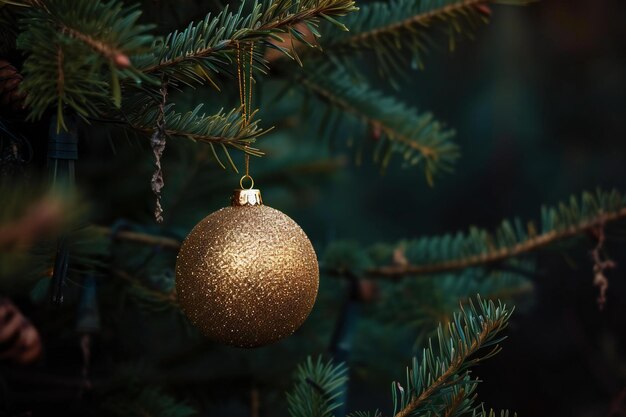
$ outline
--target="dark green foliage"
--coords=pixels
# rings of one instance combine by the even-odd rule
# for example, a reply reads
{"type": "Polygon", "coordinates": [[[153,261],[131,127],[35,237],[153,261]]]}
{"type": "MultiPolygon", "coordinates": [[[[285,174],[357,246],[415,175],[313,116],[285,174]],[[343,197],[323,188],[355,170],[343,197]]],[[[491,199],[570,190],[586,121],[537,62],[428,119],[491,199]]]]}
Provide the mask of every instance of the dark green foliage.
{"type": "MultiPolygon", "coordinates": [[[[396,0],[389,2],[374,2],[362,6],[360,12],[346,17],[344,22],[351,30],[347,33],[335,30],[322,40],[321,45],[325,53],[340,61],[348,61],[352,56],[370,53],[374,56],[382,74],[406,73],[406,65],[409,60],[413,68],[424,68],[424,55],[434,46],[440,37],[447,38],[449,49],[453,51],[457,42],[462,36],[471,37],[478,27],[488,22],[490,13],[487,4],[493,1],[461,0],[396,0]]],[[[511,0],[509,4],[526,4],[529,0],[511,0]]]]}
{"type": "MultiPolygon", "coordinates": [[[[520,219],[506,220],[493,232],[471,226],[468,232],[461,232],[436,236],[426,236],[411,240],[402,241],[392,245],[378,244],[371,247],[368,251],[370,258],[368,262],[360,261],[354,267],[360,269],[364,263],[381,266],[365,269],[364,274],[397,276],[408,275],[426,275],[503,262],[497,269],[507,270],[506,261],[512,258],[520,257],[536,250],[549,248],[568,238],[574,238],[603,224],[622,218],[626,209],[626,196],[616,190],[608,191],[597,190],[595,193],[583,192],[580,198],[570,197],[568,204],[561,203],[554,207],[542,206],[541,211],[540,224],[536,225],[532,222],[525,223],[520,219]],[[404,258],[401,263],[394,256],[404,258]]],[[[330,269],[349,269],[347,264],[338,265],[329,263],[325,266],[330,269]]],[[[331,260],[336,258],[330,252],[325,258],[331,260]]],[[[330,246],[329,251],[335,250],[336,246],[330,246]]]]}
{"type": "MultiPolygon", "coordinates": [[[[241,48],[248,50],[248,42],[260,42],[262,46],[274,47],[289,55],[289,50],[278,48],[268,40],[282,40],[280,33],[299,37],[298,31],[293,26],[298,23],[304,23],[313,28],[318,26],[320,19],[325,19],[344,29],[342,25],[330,16],[342,16],[356,10],[352,0],[323,0],[283,1],[275,2],[267,0],[253,2],[249,5],[244,0],[235,12],[229,11],[228,6],[216,16],[209,14],[198,24],[191,23],[186,29],[169,34],[164,41],[155,48],[153,58],[142,63],[142,69],[145,73],[177,79],[186,83],[194,83],[203,84],[207,81],[214,84],[213,77],[225,71],[225,67],[233,63],[237,43],[241,43],[241,48]],[[248,5],[251,10],[246,12],[248,5]]],[[[255,52],[256,62],[263,68],[262,48],[257,47],[255,52]]]]}
{"type": "Polygon", "coordinates": [[[336,401],[341,394],[343,387],[347,380],[347,369],[341,364],[333,366],[332,362],[323,363],[320,356],[315,362],[309,357],[305,363],[299,366],[296,375],[296,383],[292,391],[287,394],[290,415],[293,417],[333,417],[333,411],[340,405],[336,401]]]}
{"type": "MultiPolygon", "coordinates": [[[[155,89],[165,80],[177,87],[177,81],[187,84],[215,84],[213,77],[233,67],[233,57],[237,42],[260,42],[267,46],[270,39],[280,39],[279,33],[295,33],[291,26],[302,22],[314,27],[323,19],[334,22],[333,16],[341,16],[356,9],[351,0],[298,1],[294,3],[286,1],[278,2],[265,1],[252,4],[250,13],[246,13],[246,2],[242,2],[237,12],[233,14],[226,9],[215,18],[210,14],[198,25],[190,24],[186,30],[168,35],[164,41],[157,40],[148,33],[152,26],[137,24],[140,13],[136,7],[125,7],[119,2],[56,0],[48,3],[24,2],[25,9],[18,46],[28,54],[24,66],[25,79],[22,88],[28,93],[27,104],[32,119],[39,119],[47,109],[56,107],[59,118],[59,128],[64,125],[63,114],[67,106],[84,118],[112,118],[124,124],[125,118],[139,120],[142,128],[155,120],[149,108],[156,104],[145,100],[155,96],[155,89]],[[124,99],[144,104],[138,107],[126,106],[123,119],[115,116],[124,99]],[[137,86],[124,86],[123,81],[134,82],[137,86]]],[[[203,118],[197,123],[192,122],[191,131],[176,132],[173,136],[213,136],[205,131],[212,128],[205,123],[214,119],[203,118]]],[[[263,132],[251,126],[245,139],[256,137],[263,132]]],[[[262,63],[261,48],[257,48],[255,61],[262,63]]]]}
{"type": "Polygon", "coordinates": [[[410,330],[414,336],[416,346],[423,346],[429,337],[433,336],[432,323],[450,321],[460,302],[464,302],[479,293],[486,299],[497,299],[512,303],[522,303],[533,292],[534,286],[529,275],[535,273],[534,262],[512,262],[517,267],[512,271],[497,269],[492,270],[479,268],[471,268],[456,272],[438,275],[432,279],[406,279],[399,282],[380,282],[381,297],[371,314],[383,323],[387,323],[410,330]]]}
{"type": "Polygon", "coordinates": [[[18,38],[18,47],[28,54],[23,68],[25,79],[21,87],[28,93],[26,104],[30,109],[30,118],[39,119],[48,108],[56,106],[59,116],[59,124],[64,125],[62,116],[64,107],[68,106],[84,118],[98,116],[108,107],[120,107],[122,93],[119,79],[127,77],[139,82],[141,77],[130,64],[129,56],[144,51],[154,39],[147,33],[152,26],[137,24],[141,12],[135,7],[126,7],[120,2],[56,0],[29,7],[21,21],[21,32],[18,38]]]}
{"type": "Polygon", "coordinates": [[[441,172],[450,171],[452,165],[459,155],[459,149],[451,140],[455,133],[433,118],[431,113],[420,113],[393,98],[373,89],[361,78],[356,78],[341,70],[330,70],[325,66],[315,72],[296,79],[295,83],[301,87],[307,95],[311,94],[324,104],[323,110],[318,110],[320,126],[328,126],[325,133],[330,136],[336,136],[343,124],[351,137],[347,142],[356,149],[357,159],[361,158],[365,148],[370,146],[374,141],[373,160],[385,170],[394,155],[400,155],[404,167],[422,166],[429,184],[433,183],[435,175],[441,172]]]}
{"type": "MultiPolygon", "coordinates": [[[[484,412],[482,405],[475,403],[476,398],[475,391],[479,382],[471,377],[471,368],[498,353],[500,349],[499,344],[505,338],[500,334],[506,327],[513,311],[503,304],[481,299],[479,295],[475,303],[470,300],[446,325],[441,324],[437,327],[435,344],[431,341],[407,370],[405,383],[401,384],[397,382],[392,382],[393,415],[397,417],[422,416],[493,416],[484,412]]],[[[318,359],[316,364],[310,359],[298,369],[298,380],[293,393],[288,396],[292,417],[332,417],[331,411],[339,404],[328,405],[338,396],[345,379],[343,375],[345,369],[341,366],[333,366],[331,362],[325,365],[318,359]]],[[[379,417],[379,412],[354,412],[350,417],[379,417]]],[[[509,412],[503,412],[502,416],[506,416],[509,412]]]]}
{"type": "Polygon", "coordinates": [[[402,416],[414,416],[432,413],[437,414],[447,407],[451,400],[451,388],[457,387],[469,395],[473,391],[475,382],[469,379],[470,368],[496,354],[500,349],[498,343],[503,340],[500,332],[506,328],[512,312],[504,304],[478,299],[476,305],[470,301],[469,305],[461,310],[445,328],[441,324],[438,329],[436,345],[431,344],[425,348],[420,356],[415,358],[403,385],[393,382],[392,387],[394,414],[401,413],[402,416]]]}
{"type": "MultiPolygon", "coordinates": [[[[235,55],[240,48],[245,58],[251,42],[258,45],[254,50],[254,65],[258,73],[265,71],[264,48],[275,48],[301,62],[296,49],[278,45],[277,41],[293,39],[314,47],[307,39],[303,27],[320,40],[324,54],[300,52],[313,61],[306,71],[293,68],[295,77],[306,97],[313,96],[327,104],[320,121],[330,135],[343,125],[349,130],[348,144],[356,149],[356,157],[359,162],[365,149],[373,148],[374,159],[384,170],[396,154],[400,155],[403,166],[422,166],[430,184],[438,173],[449,170],[459,155],[458,147],[451,141],[454,132],[435,120],[430,113],[419,113],[394,99],[370,88],[365,80],[344,66],[353,51],[374,50],[384,68],[402,65],[403,59],[411,54],[418,56],[425,47],[431,21],[443,22],[451,40],[473,28],[485,18],[482,6],[474,0],[448,0],[367,4],[359,14],[352,0],[242,2],[234,12],[226,8],[216,15],[210,13],[201,21],[159,39],[149,33],[150,26],[137,24],[140,13],[135,7],[124,7],[118,2],[57,0],[49,3],[25,2],[19,45],[26,53],[24,90],[30,93],[27,100],[33,118],[40,118],[46,109],[56,107],[61,125],[66,106],[86,118],[104,119],[149,135],[156,119],[156,107],[160,99],[157,88],[165,81],[174,90],[186,85],[210,84],[217,88],[223,73],[235,74],[235,55]],[[332,62],[340,67],[319,65],[320,58],[332,62]],[[342,24],[334,18],[345,15],[346,19],[342,24]],[[130,66],[120,65],[120,59],[127,59],[130,66]]],[[[259,128],[219,136],[209,124],[211,118],[189,119],[172,112],[171,102],[165,124],[186,120],[185,129],[166,127],[172,136],[184,136],[209,142],[219,164],[225,166],[216,155],[223,152],[229,164],[232,159],[225,148],[227,144],[240,150],[265,131],[259,128]]],[[[195,117],[198,108],[186,114],[195,117]]]]}
{"type": "MultiPolygon", "coordinates": [[[[215,160],[222,168],[226,167],[218,155],[218,151],[227,159],[228,163],[233,170],[238,171],[228,151],[227,146],[257,156],[263,155],[258,149],[250,146],[264,131],[258,127],[258,120],[248,124],[242,119],[241,114],[238,110],[232,110],[226,113],[221,111],[213,115],[207,115],[201,112],[203,107],[201,103],[194,110],[184,113],[177,113],[171,105],[166,106],[165,113],[166,134],[171,137],[187,138],[195,141],[207,143],[215,160]]],[[[127,119],[131,127],[139,132],[150,133],[155,125],[158,114],[157,108],[149,109],[142,117],[136,119],[132,118],[127,119]]]]}

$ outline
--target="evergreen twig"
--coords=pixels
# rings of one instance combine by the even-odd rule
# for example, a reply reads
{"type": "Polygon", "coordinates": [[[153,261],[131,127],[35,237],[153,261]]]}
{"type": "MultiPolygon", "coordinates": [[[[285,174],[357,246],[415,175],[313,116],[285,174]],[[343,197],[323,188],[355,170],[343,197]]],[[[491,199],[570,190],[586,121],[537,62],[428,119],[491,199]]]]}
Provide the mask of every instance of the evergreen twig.
{"type": "MultiPolygon", "coordinates": [[[[369,52],[375,57],[381,72],[386,75],[404,72],[404,62],[411,61],[413,67],[423,68],[423,55],[433,46],[435,35],[439,32],[447,39],[450,50],[454,49],[458,38],[463,36],[472,37],[477,27],[488,22],[492,11],[487,4],[501,2],[509,4],[522,5],[532,0],[394,0],[390,2],[373,2],[361,7],[360,13],[347,16],[344,22],[350,29],[349,34],[331,29],[326,37],[321,40],[321,47],[324,52],[339,61],[346,61],[349,57],[369,52]]],[[[304,51],[310,55],[315,51],[304,51]]]]}
{"type": "Polygon", "coordinates": [[[446,388],[472,383],[469,379],[469,368],[499,352],[500,348],[497,344],[503,339],[498,336],[506,327],[512,311],[502,304],[497,305],[490,301],[483,301],[478,297],[477,308],[471,301],[467,309],[461,307],[461,313],[457,314],[447,328],[447,334],[444,334],[443,328],[440,324],[437,334],[437,347],[430,346],[423,350],[420,360],[415,359],[411,370],[407,372],[406,386],[402,390],[398,399],[396,385],[392,384],[395,417],[407,417],[435,409],[440,397],[446,402],[446,388]],[[475,355],[484,348],[489,348],[488,352],[480,356],[475,355]]]}
{"type": "MultiPolygon", "coordinates": [[[[373,137],[374,147],[374,159],[383,169],[387,167],[393,155],[401,155],[405,166],[416,166],[422,163],[428,183],[432,185],[436,174],[442,171],[450,171],[452,165],[459,156],[459,147],[450,140],[455,133],[436,120],[430,112],[421,114],[390,97],[386,97],[378,91],[371,89],[364,81],[355,81],[354,77],[343,71],[329,72],[322,68],[295,79],[295,83],[304,89],[312,92],[327,106],[321,124],[335,126],[334,130],[329,132],[330,136],[337,130],[340,122],[348,116],[367,128],[373,137]]],[[[367,133],[359,133],[359,128],[351,124],[352,137],[367,137],[367,133]]],[[[358,144],[359,149],[365,145],[358,144]]]]}
{"type": "MultiPolygon", "coordinates": [[[[141,71],[147,74],[159,74],[164,72],[183,80],[194,79],[200,81],[209,75],[205,71],[219,72],[219,68],[230,61],[238,43],[261,42],[270,47],[277,48],[267,40],[272,39],[280,39],[280,34],[294,31],[293,27],[300,23],[317,26],[322,18],[345,30],[345,26],[331,18],[342,16],[357,10],[352,0],[305,0],[294,2],[261,0],[252,4],[250,14],[244,14],[245,1],[242,2],[238,10],[233,13],[226,8],[216,16],[208,14],[205,19],[197,24],[190,24],[186,30],[169,34],[164,43],[155,52],[154,59],[147,62],[141,67],[141,71]],[[197,75],[197,68],[188,68],[200,64],[203,70],[201,75],[197,75]]],[[[287,50],[280,51],[289,54],[287,50]]],[[[257,56],[257,61],[262,60],[257,56]]]]}
{"type": "Polygon", "coordinates": [[[429,245],[437,246],[447,242],[447,252],[454,254],[448,259],[441,261],[441,257],[434,255],[432,260],[417,264],[391,265],[368,269],[367,275],[382,277],[396,277],[434,274],[495,263],[523,255],[563,240],[587,233],[604,224],[626,218],[626,197],[616,191],[608,192],[598,192],[595,196],[589,193],[584,193],[579,204],[572,196],[569,207],[561,203],[558,210],[543,208],[542,225],[543,233],[537,234],[535,226],[530,222],[525,232],[518,221],[513,225],[507,221],[503,222],[501,228],[497,230],[495,235],[476,229],[471,229],[469,235],[458,234],[454,237],[449,235],[439,238],[424,238],[414,244],[420,245],[427,254],[429,245]]]}

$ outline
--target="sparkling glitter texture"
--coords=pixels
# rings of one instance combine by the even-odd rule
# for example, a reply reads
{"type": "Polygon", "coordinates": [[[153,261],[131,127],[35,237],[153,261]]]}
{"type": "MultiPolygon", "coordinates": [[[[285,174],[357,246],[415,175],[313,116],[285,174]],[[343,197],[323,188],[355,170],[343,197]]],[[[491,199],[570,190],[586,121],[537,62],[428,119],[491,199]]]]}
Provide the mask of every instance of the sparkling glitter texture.
{"type": "Polygon", "coordinates": [[[180,305],[187,316],[206,336],[221,343],[243,347],[256,347],[274,342],[291,334],[305,321],[315,303],[319,282],[319,270],[315,252],[305,233],[291,218],[279,211],[264,205],[229,206],[211,214],[196,225],[184,242],[178,255],[176,267],[176,289],[180,305]]]}

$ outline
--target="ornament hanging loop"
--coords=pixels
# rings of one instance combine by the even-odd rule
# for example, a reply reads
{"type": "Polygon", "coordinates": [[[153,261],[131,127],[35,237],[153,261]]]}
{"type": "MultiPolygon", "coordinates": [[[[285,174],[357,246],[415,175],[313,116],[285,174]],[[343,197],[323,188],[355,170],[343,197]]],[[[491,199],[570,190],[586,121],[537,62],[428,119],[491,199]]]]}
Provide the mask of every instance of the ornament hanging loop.
{"type": "Polygon", "coordinates": [[[247,173],[246,174],[242,176],[239,182],[241,190],[242,189],[246,189],[250,190],[254,188],[254,181],[252,177],[247,173]],[[250,182],[250,186],[246,188],[243,184],[245,180],[249,180],[250,182]]]}

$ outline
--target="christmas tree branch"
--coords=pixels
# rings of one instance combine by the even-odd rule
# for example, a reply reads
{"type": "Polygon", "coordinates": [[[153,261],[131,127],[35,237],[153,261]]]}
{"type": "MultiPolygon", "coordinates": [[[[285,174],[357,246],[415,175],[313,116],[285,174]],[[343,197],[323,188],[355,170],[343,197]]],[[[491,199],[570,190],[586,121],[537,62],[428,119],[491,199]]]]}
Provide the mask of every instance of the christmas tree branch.
{"type": "Polygon", "coordinates": [[[430,345],[422,351],[421,359],[414,358],[413,365],[407,372],[406,384],[403,388],[399,383],[392,384],[392,393],[395,417],[407,417],[434,411],[439,416],[443,410],[449,409],[449,405],[457,403],[457,407],[463,407],[463,411],[470,412],[477,411],[481,406],[475,407],[467,396],[474,390],[477,381],[470,379],[470,368],[500,351],[498,344],[503,338],[499,335],[506,327],[513,311],[501,303],[497,305],[490,301],[482,301],[479,296],[476,307],[471,301],[466,308],[461,307],[461,312],[455,315],[444,333],[444,328],[440,323],[437,333],[437,346],[430,345]],[[489,347],[488,353],[477,356],[480,351],[489,347]],[[454,397],[459,393],[464,399],[460,400],[454,397]]]}
{"type": "MultiPolygon", "coordinates": [[[[339,123],[344,121],[343,114],[346,114],[368,130],[375,144],[374,161],[380,164],[383,169],[387,167],[393,155],[401,155],[404,166],[415,166],[423,162],[424,169],[428,183],[432,185],[435,175],[440,171],[448,171],[459,155],[458,147],[451,141],[455,131],[446,129],[444,125],[435,120],[430,113],[421,114],[390,97],[383,96],[380,92],[373,90],[363,81],[355,81],[353,76],[343,71],[328,72],[322,67],[313,74],[298,78],[295,83],[308,92],[312,93],[328,106],[324,115],[325,123],[334,127],[338,131],[339,123]],[[335,121],[331,120],[335,109],[335,121]]],[[[355,134],[356,137],[366,137],[367,133],[355,134]]],[[[358,128],[350,124],[350,130],[355,132],[358,128]]],[[[334,131],[329,131],[328,135],[333,135],[334,131]]]]}
{"type": "MultiPolygon", "coordinates": [[[[231,61],[240,43],[261,42],[267,46],[276,48],[275,44],[268,43],[268,39],[281,40],[279,34],[289,32],[298,36],[294,27],[302,22],[312,27],[318,26],[320,19],[324,19],[345,31],[345,27],[331,16],[338,17],[357,10],[352,0],[304,0],[296,2],[265,0],[261,2],[253,2],[251,14],[244,15],[245,0],[235,13],[229,12],[227,8],[214,17],[210,14],[201,22],[196,25],[192,24],[185,30],[168,35],[165,42],[155,51],[153,62],[147,62],[141,69],[145,74],[165,74],[185,79],[200,79],[189,66],[201,65],[203,72],[209,71],[218,72],[219,67],[231,61]]],[[[256,60],[261,62],[260,47],[256,49],[256,60]]],[[[288,54],[287,50],[280,51],[288,54]]]]}
{"type": "Polygon", "coordinates": [[[318,95],[324,100],[348,113],[352,114],[368,125],[373,129],[377,129],[401,143],[419,152],[427,158],[431,158],[436,157],[437,151],[432,147],[421,144],[398,132],[378,118],[361,113],[353,104],[337,96],[335,92],[324,88],[319,85],[314,83],[307,79],[302,79],[302,85],[306,87],[318,95]]]}
{"type": "Polygon", "coordinates": [[[118,48],[101,40],[96,39],[92,36],[81,32],[77,30],[61,24],[61,31],[71,37],[80,40],[119,68],[126,68],[130,66],[130,59],[118,48]]]}
{"type": "Polygon", "coordinates": [[[446,336],[440,324],[437,333],[437,349],[431,345],[422,352],[421,361],[414,359],[412,368],[407,374],[406,387],[400,389],[400,385],[392,385],[392,389],[395,417],[406,417],[433,409],[438,402],[449,403],[448,389],[476,383],[469,379],[469,368],[499,352],[500,333],[505,329],[512,312],[503,304],[496,305],[490,301],[484,301],[478,298],[478,309],[471,301],[467,309],[462,307],[460,312],[448,326],[446,336]],[[476,353],[485,348],[490,348],[489,352],[476,358],[476,353]]]}
{"type": "MultiPolygon", "coordinates": [[[[458,304],[469,302],[476,294],[480,294],[484,299],[499,300],[508,304],[528,300],[534,288],[533,281],[523,274],[506,270],[473,268],[439,275],[434,279],[375,280],[369,279],[378,289],[380,295],[377,299],[378,308],[375,314],[376,320],[393,326],[397,326],[411,330],[416,345],[422,346],[435,335],[433,330],[438,322],[445,323],[452,321],[454,313],[458,310],[458,304]]],[[[535,262],[525,260],[513,260],[512,263],[527,267],[535,275],[535,262]]],[[[463,385],[469,395],[469,385],[463,385]]],[[[363,282],[368,282],[368,278],[363,278],[363,282]]]]}
{"type": "MultiPolygon", "coordinates": [[[[410,60],[415,67],[423,67],[422,55],[428,51],[433,44],[433,32],[440,31],[448,40],[449,48],[454,49],[457,39],[463,36],[471,37],[478,26],[488,22],[491,12],[488,3],[499,2],[491,0],[398,0],[394,2],[375,2],[364,5],[358,14],[348,16],[344,22],[350,29],[350,34],[330,29],[329,36],[321,40],[322,51],[342,61],[355,54],[361,54],[365,51],[372,51],[382,73],[386,75],[404,71],[402,63],[410,60]]],[[[510,0],[505,3],[519,5],[528,3],[528,0],[510,0]]],[[[305,51],[312,55],[315,51],[305,51]]]]}
{"type": "Polygon", "coordinates": [[[145,78],[132,67],[129,56],[144,52],[153,41],[153,37],[147,33],[151,26],[139,24],[140,11],[135,7],[126,7],[119,1],[104,2],[99,0],[89,1],[57,0],[53,2],[28,2],[30,6],[21,13],[20,26],[21,31],[17,39],[17,47],[25,52],[26,58],[23,68],[24,80],[21,88],[28,93],[25,104],[30,109],[30,119],[39,119],[50,107],[57,106],[59,126],[63,125],[63,112],[72,111],[85,118],[102,116],[109,109],[120,107],[122,96],[120,80],[128,78],[137,81],[145,78]]]}
{"type": "MultiPolygon", "coordinates": [[[[263,152],[251,145],[256,139],[271,129],[264,130],[258,127],[259,119],[249,123],[241,117],[240,109],[233,109],[228,112],[220,111],[212,116],[201,113],[203,106],[199,105],[191,111],[183,113],[175,112],[171,103],[164,108],[165,115],[164,120],[165,132],[168,136],[185,138],[209,144],[214,160],[223,168],[227,167],[219,157],[216,146],[221,150],[233,170],[237,173],[237,169],[232,160],[228,148],[233,148],[254,156],[262,156],[263,152]]],[[[142,114],[136,114],[131,110],[128,116],[121,115],[115,122],[126,125],[135,130],[144,134],[152,134],[159,113],[154,106],[145,106],[148,110],[142,114]]],[[[142,107],[136,104],[127,106],[132,109],[142,107]]]]}
{"type": "Polygon", "coordinates": [[[611,222],[626,218],[626,197],[617,192],[602,192],[598,191],[595,196],[589,193],[584,193],[579,203],[572,196],[569,206],[561,203],[558,210],[543,208],[542,223],[543,233],[538,234],[534,225],[529,223],[525,232],[518,219],[513,223],[504,221],[494,235],[482,230],[472,228],[468,234],[447,235],[443,237],[424,238],[406,244],[405,250],[414,254],[420,258],[420,263],[401,262],[391,265],[367,269],[367,275],[382,277],[398,277],[410,275],[427,275],[491,264],[520,256],[554,244],[559,241],[590,232],[611,222]]]}
{"type": "MultiPolygon", "coordinates": [[[[498,333],[504,324],[504,321],[487,321],[482,324],[482,329],[478,335],[475,335],[470,345],[463,350],[455,352],[451,360],[443,372],[418,395],[414,396],[410,401],[395,414],[395,417],[407,417],[426,402],[439,390],[449,383],[457,373],[461,370],[464,363],[482,347],[486,344],[489,339],[494,337],[494,333],[498,333]]],[[[440,339],[440,344],[444,341],[440,339]]],[[[423,356],[427,357],[426,352],[423,356]]],[[[413,368],[418,370],[419,373],[419,368],[413,368]]]]}
{"type": "Polygon", "coordinates": [[[361,45],[365,44],[373,38],[402,31],[410,31],[412,27],[420,26],[427,27],[436,19],[447,20],[458,14],[462,11],[469,12],[471,7],[487,15],[489,15],[485,0],[459,0],[451,2],[420,2],[428,5],[419,13],[402,20],[391,23],[387,25],[378,27],[371,30],[358,33],[341,40],[340,44],[349,44],[353,46],[361,45]],[[435,3],[439,7],[431,8],[427,7],[435,3]]]}

